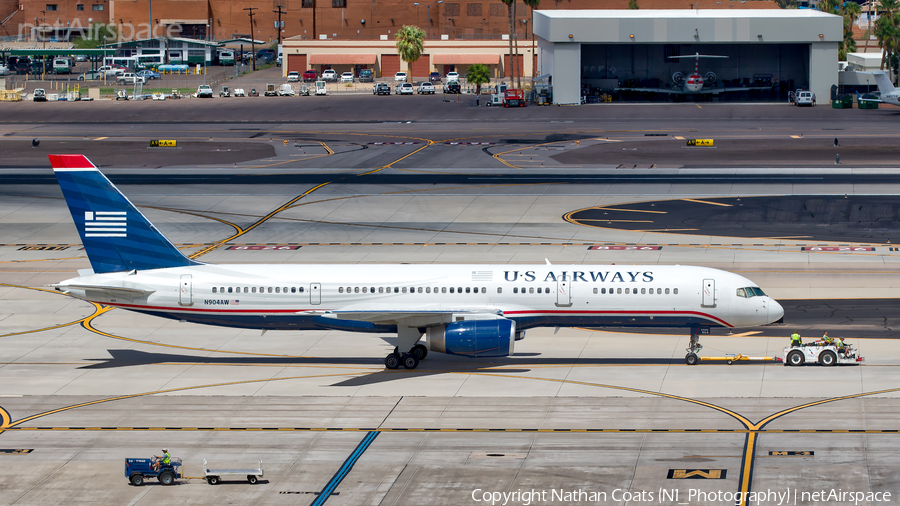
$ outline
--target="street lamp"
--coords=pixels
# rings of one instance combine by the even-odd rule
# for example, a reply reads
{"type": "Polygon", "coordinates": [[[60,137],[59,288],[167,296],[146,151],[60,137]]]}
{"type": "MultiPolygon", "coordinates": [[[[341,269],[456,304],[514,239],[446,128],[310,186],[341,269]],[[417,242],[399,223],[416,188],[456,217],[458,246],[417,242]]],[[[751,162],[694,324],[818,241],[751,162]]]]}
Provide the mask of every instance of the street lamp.
{"type": "Polygon", "coordinates": [[[427,6],[428,28],[428,36],[426,36],[430,39],[431,38],[430,31],[431,22],[430,11],[430,6],[434,4],[442,4],[444,0],[439,0],[435,2],[433,2],[427,6]]]}

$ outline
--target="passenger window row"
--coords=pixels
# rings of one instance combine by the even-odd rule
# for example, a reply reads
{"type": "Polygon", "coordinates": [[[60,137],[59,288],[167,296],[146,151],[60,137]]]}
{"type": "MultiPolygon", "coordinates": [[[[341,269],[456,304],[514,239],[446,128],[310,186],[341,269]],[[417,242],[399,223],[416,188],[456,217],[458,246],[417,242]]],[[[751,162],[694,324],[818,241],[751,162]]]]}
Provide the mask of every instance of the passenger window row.
{"type": "MultiPolygon", "coordinates": [[[[663,288],[641,288],[639,293],[638,288],[624,288],[624,294],[656,294],[660,295],[664,293],[666,295],[670,294],[670,288],[661,289],[663,288]]],[[[593,294],[623,294],[623,288],[619,288],[615,289],[611,288],[608,289],[604,288],[593,288],[593,294]]],[[[678,288],[672,289],[672,293],[676,295],[678,294],[678,288]]]]}
{"type": "Polygon", "coordinates": [[[217,287],[212,287],[212,293],[270,293],[304,293],[304,287],[217,287]]]}
{"type": "Polygon", "coordinates": [[[338,293],[377,293],[381,294],[386,293],[405,293],[449,293],[466,293],[486,293],[486,287],[406,287],[338,287],[338,293]]]}

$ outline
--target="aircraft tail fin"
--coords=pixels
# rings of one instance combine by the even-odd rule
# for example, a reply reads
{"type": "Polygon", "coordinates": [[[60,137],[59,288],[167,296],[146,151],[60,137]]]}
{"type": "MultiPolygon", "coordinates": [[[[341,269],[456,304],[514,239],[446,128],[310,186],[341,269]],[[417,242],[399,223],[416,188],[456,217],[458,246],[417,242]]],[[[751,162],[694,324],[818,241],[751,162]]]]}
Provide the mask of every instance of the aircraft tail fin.
{"type": "Polygon", "coordinates": [[[144,270],[201,264],[184,256],[84,155],[49,155],[49,159],[92,266],[95,273],[119,272],[133,270],[144,270]]]}
{"type": "Polygon", "coordinates": [[[893,92],[895,88],[894,87],[890,80],[884,72],[874,72],[873,74],[877,85],[880,92],[884,95],[893,92]]]}

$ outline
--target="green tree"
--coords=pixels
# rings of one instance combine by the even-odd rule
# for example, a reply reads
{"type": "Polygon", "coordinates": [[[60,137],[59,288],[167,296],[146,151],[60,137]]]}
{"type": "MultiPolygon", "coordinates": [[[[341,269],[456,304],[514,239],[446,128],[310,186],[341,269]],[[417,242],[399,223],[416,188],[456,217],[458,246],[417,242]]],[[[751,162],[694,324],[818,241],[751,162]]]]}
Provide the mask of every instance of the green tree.
{"type": "Polygon", "coordinates": [[[517,79],[518,75],[516,71],[517,58],[513,56],[517,54],[513,52],[513,45],[515,37],[515,0],[500,0],[507,6],[508,12],[509,38],[509,70],[513,79],[517,79]]]}
{"type": "Polygon", "coordinates": [[[116,40],[118,35],[113,24],[94,23],[89,28],[84,37],[76,37],[73,41],[74,48],[81,49],[92,49],[99,48],[103,43],[104,38],[110,43],[116,40]]]}
{"type": "Polygon", "coordinates": [[[637,0],[629,0],[628,7],[628,9],[634,10],[638,10],[639,8],[639,6],[637,0]]]}
{"type": "MultiPolygon", "coordinates": [[[[531,37],[534,38],[533,31],[534,31],[533,20],[534,19],[533,14],[534,10],[538,8],[540,4],[541,0],[523,0],[523,3],[530,8],[531,12],[531,17],[532,25],[531,27],[532,33],[531,37]]],[[[534,63],[533,53],[530,57],[532,58],[532,66],[534,63]]],[[[518,56],[518,48],[516,45],[516,53],[518,56]]],[[[532,77],[534,77],[534,68],[533,73],[532,77]]]]}
{"type": "Polygon", "coordinates": [[[844,29],[844,35],[842,47],[839,56],[840,61],[846,60],[846,54],[857,50],[856,42],[853,33],[853,25],[860,18],[862,11],[860,5],[854,2],[847,2],[843,5],[844,29]]]}
{"type": "Polygon", "coordinates": [[[776,0],[777,5],[782,9],[795,9],[799,8],[799,0],[776,0]]]}
{"type": "Polygon", "coordinates": [[[424,50],[424,44],[425,32],[419,27],[412,25],[405,25],[395,34],[396,46],[398,53],[402,60],[406,62],[408,67],[407,80],[411,79],[412,75],[412,64],[419,59],[424,50]]]}
{"type": "Polygon", "coordinates": [[[466,75],[466,80],[467,82],[476,86],[476,95],[480,95],[482,85],[488,83],[490,80],[490,69],[487,65],[481,64],[473,64],[468,67],[466,75]]]}

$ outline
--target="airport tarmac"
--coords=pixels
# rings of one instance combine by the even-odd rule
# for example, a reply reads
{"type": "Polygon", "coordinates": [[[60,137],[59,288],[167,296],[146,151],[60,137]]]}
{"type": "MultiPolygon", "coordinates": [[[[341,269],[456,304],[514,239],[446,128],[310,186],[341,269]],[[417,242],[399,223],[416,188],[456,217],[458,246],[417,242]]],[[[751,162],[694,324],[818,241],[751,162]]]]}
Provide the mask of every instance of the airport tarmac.
{"type": "MultiPolygon", "coordinates": [[[[173,160],[140,144],[162,130],[153,125],[134,125],[139,134],[112,125],[43,125],[41,148],[21,147],[33,132],[1,124],[9,156],[0,170],[0,477],[0,504],[134,504],[150,502],[359,505],[484,504],[484,493],[543,491],[536,504],[734,504],[734,493],[788,492],[795,504],[850,504],[812,498],[817,491],[893,494],[887,501],[865,498],[860,505],[895,501],[900,491],[897,452],[900,345],[894,330],[896,241],[820,236],[807,223],[772,236],[734,237],[708,233],[701,212],[741,198],[781,195],[896,195],[893,172],[873,162],[888,157],[893,133],[851,122],[844,137],[874,139],[873,155],[856,168],[811,167],[795,171],[788,163],[762,169],[617,168],[616,159],[579,167],[562,165],[555,155],[607,142],[593,138],[512,144],[498,160],[500,139],[546,140],[545,125],[524,124],[488,134],[471,126],[482,145],[436,144],[470,126],[389,126],[387,130],[327,132],[335,126],[315,127],[339,141],[304,142],[281,131],[241,140],[253,154],[228,168],[173,160]],[[100,165],[125,164],[105,171],[174,243],[212,263],[391,263],[532,262],[616,264],[697,264],[741,272],[786,305],[785,325],[703,335],[704,356],[779,357],[795,325],[810,339],[825,330],[847,337],[866,359],[861,366],[792,368],[764,361],[684,365],[687,332],[566,329],[531,329],[510,358],[477,361],[432,353],[416,371],[385,371],[381,360],[394,347],[395,336],[324,332],[265,332],[200,326],[98,307],[48,290],[44,287],[89,266],[61,195],[41,157],[64,142],[91,146],[100,165]],[[579,224],[564,217],[582,208],[656,210],[652,202],[693,216],[695,232],[579,224]],[[123,475],[123,458],[156,455],[164,445],[184,460],[187,479],[174,486],[130,486],[123,475]],[[212,486],[202,480],[204,458],[214,467],[250,467],[262,458],[266,476],[257,485],[235,482],[212,486]],[[422,144],[368,144],[421,129],[422,144]],[[510,155],[527,153],[554,166],[530,169],[510,155]],[[132,148],[94,138],[137,137],[132,148]],[[442,138],[423,133],[428,129],[456,129],[442,138]]],[[[234,126],[174,125],[171,132],[247,137],[234,126]]],[[[777,135],[787,137],[760,158],[776,161],[794,133],[765,131],[755,134],[762,146],[777,135]]],[[[633,132],[606,133],[626,143],[662,142],[633,132]]],[[[578,135],[577,128],[559,124],[565,135],[578,135]]],[[[821,143],[832,140],[818,125],[821,143]]],[[[522,495],[507,504],[527,504],[522,495]]],[[[735,129],[751,129],[735,119],[735,129]]]]}

